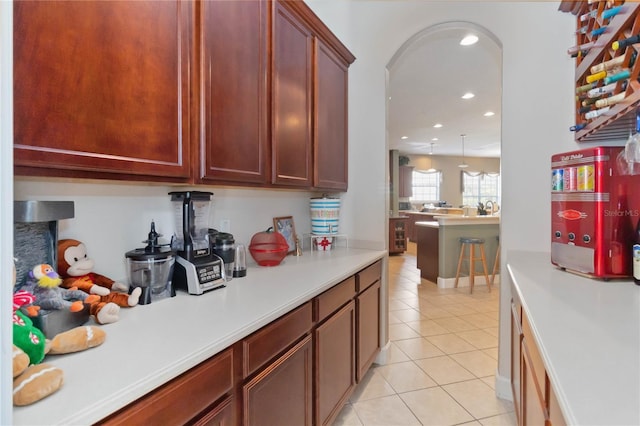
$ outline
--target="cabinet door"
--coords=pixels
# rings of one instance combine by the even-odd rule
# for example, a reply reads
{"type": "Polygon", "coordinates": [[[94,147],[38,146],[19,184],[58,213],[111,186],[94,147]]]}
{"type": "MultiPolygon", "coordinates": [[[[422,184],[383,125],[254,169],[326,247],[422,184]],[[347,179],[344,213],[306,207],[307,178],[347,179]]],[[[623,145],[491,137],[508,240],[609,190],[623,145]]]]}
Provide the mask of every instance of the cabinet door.
{"type": "Polygon", "coordinates": [[[273,168],[272,183],[290,186],[312,187],[312,136],[311,127],[313,38],[309,29],[290,12],[282,2],[275,2],[273,30],[272,121],[272,160],[273,168]]]}
{"type": "Polygon", "coordinates": [[[316,38],[315,55],[316,60],[315,79],[315,94],[314,151],[314,186],[321,189],[340,190],[347,190],[348,176],[348,145],[347,122],[348,88],[348,64],[342,60],[327,46],[320,40],[316,38]]]}
{"type": "Polygon", "coordinates": [[[200,175],[201,181],[222,181],[246,183],[268,183],[267,94],[267,3],[263,1],[202,1],[199,30],[202,42],[202,98],[204,139],[200,175]]]}
{"type": "Polygon", "coordinates": [[[77,1],[30,1],[14,3],[14,146],[16,174],[86,177],[108,177],[118,179],[142,179],[150,177],[165,181],[187,181],[190,175],[190,146],[194,135],[190,120],[190,61],[192,2],[172,1],[135,1],[127,2],[77,1]]]}
{"type": "Polygon", "coordinates": [[[412,179],[413,167],[407,166],[399,166],[399,197],[403,198],[412,197],[412,179]]]}
{"type": "Polygon", "coordinates": [[[316,407],[316,425],[331,424],[342,408],[355,386],[355,304],[353,300],[329,318],[315,330],[316,376],[315,381],[317,406],[316,407]]]}
{"type": "Polygon", "coordinates": [[[525,426],[532,426],[545,425],[546,417],[546,410],[544,401],[540,397],[537,387],[535,374],[526,350],[526,346],[523,341],[521,349],[522,377],[522,424],[525,426]]]}
{"type": "Polygon", "coordinates": [[[395,218],[389,221],[389,254],[398,253],[403,253],[406,249],[406,219],[401,219],[395,218]]]}
{"type": "Polygon", "coordinates": [[[515,412],[518,424],[522,425],[521,392],[521,375],[522,375],[520,362],[521,356],[521,350],[522,334],[520,322],[519,308],[514,301],[511,305],[512,310],[511,321],[511,382],[515,412]]]}
{"type": "Polygon", "coordinates": [[[312,425],[312,343],[311,336],[308,336],[263,370],[243,387],[243,424],[248,426],[269,425],[312,425]]]}
{"type": "Polygon", "coordinates": [[[356,353],[357,365],[357,381],[359,382],[365,374],[379,352],[380,348],[380,281],[377,282],[361,293],[357,298],[357,349],[356,353]]]}
{"type": "Polygon", "coordinates": [[[208,412],[199,419],[193,423],[193,426],[232,426],[236,424],[234,414],[234,401],[233,397],[229,397],[224,400],[215,406],[212,410],[208,412]]]}

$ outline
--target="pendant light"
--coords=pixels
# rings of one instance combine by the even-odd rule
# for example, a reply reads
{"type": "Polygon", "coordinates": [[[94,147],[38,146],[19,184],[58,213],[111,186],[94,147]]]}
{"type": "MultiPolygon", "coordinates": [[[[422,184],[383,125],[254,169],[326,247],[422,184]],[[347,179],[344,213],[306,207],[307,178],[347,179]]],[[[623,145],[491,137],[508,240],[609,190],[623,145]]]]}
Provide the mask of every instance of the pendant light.
{"type": "Polygon", "coordinates": [[[430,158],[430,168],[426,171],[429,172],[435,172],[436,170],[432,165],[433,147],[434,143],[433,142],[429,145],[431,145],[429,154],[430,158]]]}
{"type": "Polygon", "coordinates": [[[465,134],[461,134],[462,140],[462,163],[458,165],[458,167],[463,168],[464,168],[468,167],[468,163],[467,165],[465,161],[464,148],[464,144],[466,135],[465,134]]]}

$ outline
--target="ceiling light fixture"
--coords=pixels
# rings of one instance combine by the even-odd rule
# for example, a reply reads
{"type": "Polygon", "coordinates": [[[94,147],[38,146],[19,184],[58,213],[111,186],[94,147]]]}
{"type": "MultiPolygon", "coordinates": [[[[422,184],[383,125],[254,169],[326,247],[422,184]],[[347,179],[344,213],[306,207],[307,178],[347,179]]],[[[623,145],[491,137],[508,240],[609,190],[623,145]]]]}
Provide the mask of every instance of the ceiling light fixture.
{"type": "Polygon", "coordinates": [[[470,35],[466,35],[460,42],[460,45],[465,46],[469,46],[475,44],[479,40],[477,36],[473,34],[468,34],[470,35]]]}
{"type": "Polygon", "coordinates": [[[496,114],[492,111],[488,111],[485,113],[484,114],[485,117],[490,117],[495,115],[496,114]]]}
{"type": "Polygon", "coordinates": [[[404,140],[408,139],[408,136],[402,136],[401,139],[404,140]]]}
{"type": "Polygon", "coordinates": [[[443,125],[439,123],[435,123],[433,127],[435,128],[439,128],[443,127],[443,125]]]}
{"type": "Polygon", "coordinates": [[[461,134],[462,140],[462,163],[458,165],[458,167],[463,168],[469,167],[468,166],[465,161],[464,146],[466,134],[461,134]]]}
{"type": "Polygon", "coordinates": [[[476,96],[472,93],[470,92],[468,92],[466,93],[462,96],[462,100],[463,99],[467,100],[472,98],[476,96]]]}
{"type": "Polygon", "coordinates": [[[433,147],[434,143],[429,144],[431,145],[430,152],[429,151],[430,159],[430,168],[426,171],[429,172],[434,172],[436,171],[435,167],[434,169],[432,163],[433,147]]]}
{"type": "Polygon", "coordinates": [[[436,141],[440,140],[436,137],[435,137],[430,140],[434,141],[436,141]]]}

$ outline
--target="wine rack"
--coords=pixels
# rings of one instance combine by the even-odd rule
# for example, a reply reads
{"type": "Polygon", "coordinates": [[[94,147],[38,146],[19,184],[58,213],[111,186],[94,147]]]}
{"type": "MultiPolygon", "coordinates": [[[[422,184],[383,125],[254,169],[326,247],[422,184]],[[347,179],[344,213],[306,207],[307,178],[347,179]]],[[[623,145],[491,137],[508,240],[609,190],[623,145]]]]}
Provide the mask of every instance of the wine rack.
{"type": "Polygon", "coordinates": [[[606,1],[591,0],[587,1],[562,1],[559,10],[576,15],[576,45],[568,50],[568,54],[576,57],[575,81],[576,93],[575,124],[577,128],[575,132],[575,141],[584,142],[625,139],[636,129],[636,110],[640,104],[640,84],[638,80],[640,69],[640,58],[637,58],[640,44],[631,44],[615,50],[612,45],[640,33],[640,3],[633,1],[606,1]],[[607,70],[605,78],[597,78],[596,67],[613,60],[617,63],[615,68],[607,70]],[[612,85],[613,89],[597,97],[587,97],[587,90],[599,88],[600,91],[605,85],[612,85]],[[606,80],[623,70],[628,70],[628,77],[612,81],[606,80]],[[595,100],[602,100],[597,107],[595,100]],[[617,104],[613,101],[622,98],[617,104]],[[595,118],[586,118],[593,114],[595,118]]]}

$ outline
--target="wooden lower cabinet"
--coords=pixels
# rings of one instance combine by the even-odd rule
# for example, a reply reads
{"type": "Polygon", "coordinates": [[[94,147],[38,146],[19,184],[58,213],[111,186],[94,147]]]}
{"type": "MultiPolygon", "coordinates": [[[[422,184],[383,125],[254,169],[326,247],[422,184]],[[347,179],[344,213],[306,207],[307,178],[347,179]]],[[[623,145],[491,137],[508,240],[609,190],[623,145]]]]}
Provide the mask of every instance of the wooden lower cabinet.
{"type": "Polygon", "coordinates": [[[312,341],[311,336],[307,336],[301,341],[243,386],[243,424],[252,426],[265,425],[312,425],[312,341]]]}
{"type": "Polygon", "coordinates": [[[407,218],[390,218],[389,221],[389,249],[388,247],[389,254],[393,254],[402,253],[406,251],[407,247],[407,235],[406,228],[407,218]]]}
{"type": "Polygon", "coordinates": [[[226,409],[227,405],[232,405],[230,400],[233,390],[233,349],[230,348],[211,358],[98,423],[104,425],[184,424],[194,422],[201,424],[231,424],[235,422],[233,408],[226,409]],[[216,404],[216,402],[226,396],[227,398],[216,404]]]}
{"type": "Polygon", "coordinates": [[[378,261],[232,345],[228,348],[99,422],[104,425],[171,424],[214,425],[323,425],[333,423],[356,386],[373,362],[380,349],[380,296],[382,261],[378,261]]]}
{"type": "Polygon", "coordinates": [[[228,397],[222,401],[212,410],[206,413],[192,424],[195,426],[231,426],[235,425],[235,416],[234,397],[228,397]]]}
{"type": "Polygon", "coordinates": [[[356,377],[358,382],[362,379],[380,351],[380,323],[379,319],[380,305],[381,300],[380,295],[380,280],[372,285],[357,296],[356,300],[357,314],[357,349],[356,354],[357,362],[356,377]]]}
{"type": "Polygon", "coordinates": [[[352,299],[348,304],[332,315],[324,322],[315,329],[314,339],[316,358],[315,379],[316,401],[316,425],[324,425],[332,423],[351,394],[356,384],[355,371],[355,303],[352,299]]]}
{"type": "Polygon", "coordinates": [[[548,375],[536,341],[533,335],[531,324],[525,312],[514,288],[512,286],[512,297],[511,351],[511,381],[514,405],[519,426],[535,426],[542,425],[549,426],[554,425],[565,426],[566,422],[558,404],[553,388],[553,384],[548,375]]]}

